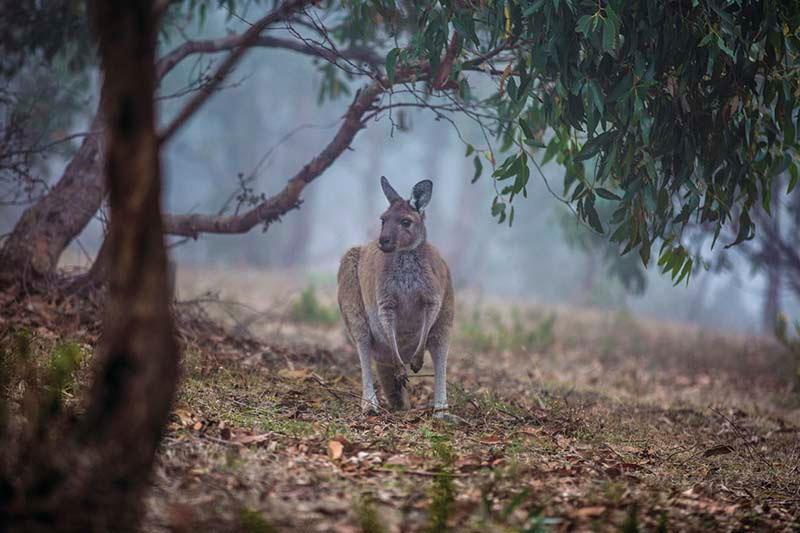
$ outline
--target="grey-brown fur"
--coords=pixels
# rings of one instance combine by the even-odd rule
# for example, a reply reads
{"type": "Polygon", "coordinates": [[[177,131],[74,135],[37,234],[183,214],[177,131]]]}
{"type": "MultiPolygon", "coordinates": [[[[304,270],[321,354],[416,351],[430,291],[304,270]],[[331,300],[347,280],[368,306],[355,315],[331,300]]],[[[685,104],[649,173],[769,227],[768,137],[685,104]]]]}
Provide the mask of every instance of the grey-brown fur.
{"type": "Polygon", "coordinates": [[[431,352],[435,372],[434,405],[437,416],[447,417],[446,364],[454,311],[454,296],[449,269],[435,247],[426,241],[424,209],[432,193],[432,183],[426,179],[415,186],[410,200],[405,200],[396,193],[386,179],[382,177],[381,184],[390,206],[381,217],[382,229],[378,240],[348,250],[342,259],[338,274],[338,301],[347,330],[359,354],[362,373],[362,407],[365,412],[377,411],[378,403],[372,378],[371,361],[375,360],[377,372],[385,398],[392,409],[408,408],[406,363],[416,373],[421,368],[425,351],[431,352]]]}

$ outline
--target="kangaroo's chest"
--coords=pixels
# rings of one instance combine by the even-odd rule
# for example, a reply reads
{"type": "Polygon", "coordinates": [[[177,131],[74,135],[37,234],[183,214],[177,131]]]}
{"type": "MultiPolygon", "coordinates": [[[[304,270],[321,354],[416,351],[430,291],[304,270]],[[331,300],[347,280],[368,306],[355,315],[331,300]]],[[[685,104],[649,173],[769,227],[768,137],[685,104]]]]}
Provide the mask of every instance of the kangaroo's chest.
{"type": "Polygon", "coordinates": [[[389,346],[388,337],[379,320],[381,302],[391,302],[394,311],[398,344],[403,353],[409,346],[412,351],[419,339],[422,323],[422,309],[425,298],[429,298],[433,290],[427,273],[423,264],[414,257],[399,260],[385,270],[377,291],[377,305],[369,313],[369,321],[374,336],[382,345],[389,346]]]}
{"type": "Polygon", "coordinates": [[[397,264],[387,272],[382,289],[383,295],[396,302],[396,312],[400,328],[408,324],[418,322],[424,297],[433,291],[423,264],[413,257],[398,260],[397,264]]]}

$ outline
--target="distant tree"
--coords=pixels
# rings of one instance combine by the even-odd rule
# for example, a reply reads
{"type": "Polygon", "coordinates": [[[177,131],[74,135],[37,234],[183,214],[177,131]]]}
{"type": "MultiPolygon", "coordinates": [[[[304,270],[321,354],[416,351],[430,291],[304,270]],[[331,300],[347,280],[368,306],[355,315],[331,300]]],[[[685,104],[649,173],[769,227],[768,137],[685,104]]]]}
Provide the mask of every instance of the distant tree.
{"type": "Polygon", "coordinates": [[[752,241],[745,243],[740,250],[755,270],[764,274],[765,282],[762,306],[762,323],[765,332],[773,333],[778,324],[778,317],[782,312],[781,295],[785,288],[800,296],[800,251],[797,244],[798,235],[800,235],[800,195],[795,194],[787,196],[783,193],[789,180],[780,179],[775,182],[775,190],[768,210],[761,208],[754,210],[754,219],[760,230],[752,241]]]}
{"type": "MultiPolygon", "coordinates": [[[[595,300],[598,280],[607,281],[614,280],[620,283],[625,292],[636,295],[643,294],[647,286],[647,280],[644,267],[637,256],[629,255],[620,255],[620,245],[612,242],[589,227],[579,224],[572,212],[566,210],[562,210],[559,217],[563,235],[567,245],[580,252],[585,261],[583,272],[583,279],[580,289],[580,298],[585,302],[591,303],[595,300]]],[[[598,214],[607,216],[611,207],[607,201],[601,200],[597,206],[598,214]]]]}
{"type": "MultiPolygon", "coordinates": [[[[349,95],[353,100],[332,140],[288,181],[283,191],[236,215],[167,215],[164,227],[169,234],[195,238],[204,233],[244,233],[257,226],[265,227],[299,206],[303,189],[324,172],[347,148],[369,120],[399,107],[423,107],[445,120],[457,114],[479,122],[485,137],[467,148],[478,171],[490,165],[497,189],[491,212],[501,222],[513,223],[515,199],[526,195],[529,178],[539,172],[539,164],[555,158],[565,169],[565,197],[584,223],[621,246],[623,252],[637,250],[644,265],[649,264],[653,245],[660,246],[658,264],[677,280],[690,276],[696,252],[686,240],[688,226],[703,224],[716,241],[723,228],[735,224],[737,232],[730,245],[750,240],[755,233],[752,207],[769,204],[773,177],[788,170],[793,185],[798,179],[797,145],[798,58],[800,4],[775,0],[639,0],[635,1],[543,0],[495,2],[435,2],[353,1],[316,6],[305,0],[286,0],[247,27],[245,32],[211,40],[184,42],[159,58],[157,72],[160,78],[183,59],[199,54],[228,53],[187,97],[185,105],[158,135],[165,145],[217,90],[249,49],[258,47],[290,49],[318,60],[322,81],[321,100],[349,95]],[[610,218],[604,219],[596,208],[598,197],[613,202],[610,218]],[[265,35],[277,23],[289,27],[288,38],[265,35]]],[[[16,275],[45,276],[52,272],[64,247],[79,233],[103,201],[104,191],[96,177],[99,159],[88,137],[61,178],[44,198],[29,208],[3,246],[4,263],[16,275]]],[[[190,2],[165,2],[166,20],[202,14],[212,2],[197,0],[190,2]]],[[[234,13],[239,3],[233,0],[223,4],[234,13]]]]}

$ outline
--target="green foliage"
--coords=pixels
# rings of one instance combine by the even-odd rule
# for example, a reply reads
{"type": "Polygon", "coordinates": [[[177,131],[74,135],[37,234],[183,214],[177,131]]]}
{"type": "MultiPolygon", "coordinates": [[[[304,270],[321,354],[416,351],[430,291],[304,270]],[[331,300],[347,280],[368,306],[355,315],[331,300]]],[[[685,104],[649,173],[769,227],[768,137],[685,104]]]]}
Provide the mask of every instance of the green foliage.
{"type": "MultiPolygon", "coordinates": [[[[736,225],[736,235],[728,247],[752,238],[755,232],[750,210],[759,204],[769,210],[772,179],[788,169],[794,185],[798,178],[798,100],[800,96],[800,3],[775,0],[697,0],[679,3],[656,0],[510,0],[499,2],[423,2],[401,17],[393,0],[347,1],[349,29],[367,39],[376,35],[374,20],[385,20],[396,41],[385,61],[390,80],[400,65],[426,64],[436,73],[453,34],[461,39],[449,78],[459,85],[458,95],[469,103],[474,77],[462,73],[485,70],[496,79],[497,93],[478,103],[495,113],[496,123],[488,129],[501,147],[485,151],[498,192],[490,210],[499,222],[513,223],[513,200],[526,195],[529,178],[541,165],[553,159],[565,168],[563,195],[586,224],[622,247],[623,254],[638,248],[641,263],[648,265],[654,243],[667,243],[658,260],[677,283],[688,278],[695,264],[685,242],[687,225],[702,224],[710,228],[715,243],[724,225],[736,225]],[[609,216],[603,217],[598,207],[598,197],[613,204],[609,216]],[[491,54],[496,60],[488,71],[480,55],[491,54]],[[495,163],[495,157],[505,153],[504,160],[495,163]]],[[[482,163],[477,158],[475,179],[481,175],[482,163]]]]}
{"type": "Polygon", "coordinates": [[[245,533],[272,533],[277,530],[267,522],[263,516],[259,512],[246,508],[242,508],[239,513],[240,530],[245,533]]]}
{"type": "Polygon", "coordinates": [[[43,380],[44,386],[41,396],[40,412],[39,417],[42,423],[51,419],[59,413],[63,404],[64,391],[73,385],[75,372],[79,367],[82,357],[81,349],[76,343],[66,342],[57,345],[53,348],[43,380]]]}
{"type": "Polygon", "coordinates": [[[477,307],[468,320],[463,321],[460,333],[460,340],[471,349],[480,352],[504,351],[521,352],[532,352],[545,350],[551,346],[554,340],[554,328],[556,315],[552,314],[539,319],[532,317],[523,317],[518,308],[512,308],[510,326],[505,322],[499,314],[490,310],[485,312],[477,307]]]}
{"type": "Polygon", "coordinates": [[[370,495],[364,495],[357,501],[356,508],[356,514],[358,518],[359,526],[364,533],[382,533],[386,530],[381,523],[380,518],[370,495]]]}
{"type": "MultiPolygon", "coordinates": [[[[626,291],[633,294],[641,294],[646,290],[647,282],[642,265],[633,255],[620,255],[620,246],[604,237],[586,226],[576,223],[575,217],[569,211],[562,211],[559,220],[565,240],[570,247],[595,256],[602,261],[609,279],[615,279],[621,282],[626,291]]],[[[609,214],[612,206],[611,202],[603,200],[598,205],[601,214],[609,214]]]]}
{"type": "Polygon", "coordinates": [[[625,520],[622,525],[621,529],[622,533],[639,533],[640,530],[638,518],[638,506],[635,502],[629,506],[627,515],[625,520]]]}
{"type": "Polygon", "coordinates": [[[452,468],[455,458],[455,454],[447,438],[441,437],[433,442],[432,449],[437,459],[439,471],[434,478],[431,490],[431,505],[429,511],[429,524],[427,530],[431,533],[438,533],[447,531],[447,521],[452,512],[452,507],[455,500],[455,490],[453,482],[452,468]]]}
{"type": "Polygon", "coordinates": [[[82,70],[94,60],[87,21],[86,2],[82,0],[49,0],[45,2],[3,2],[3,15],[0,19],[0,77],[11,78],[26,66],[45,64],[57,57],[63,58],[73,72],[82,70]]]}
{"type": "Polygon", "coordinates": [[[293,304],[291,308],[290,315],[291,319],[298,322],[327,325],[333,325],[338,321],[339,317],[338,309],[334,306],[328,306],[320,302],[317,297],[314,285],[310,285],[300,294],[300,299],[293,304]]]}
{"type": "Polygon", "coordinates": [[[76,372],[80,366],[83,356],[80,346],[73,342],[60,342],[48,350],[38,344],[29,331],[23,329],[9,332],[6,336],[0,338],[0,429],[6,422],[12,397],[22,406],[22,414],[31,428],[38,432],[44,431],[63,412],[65,392],[75,386],[76,372]]]}

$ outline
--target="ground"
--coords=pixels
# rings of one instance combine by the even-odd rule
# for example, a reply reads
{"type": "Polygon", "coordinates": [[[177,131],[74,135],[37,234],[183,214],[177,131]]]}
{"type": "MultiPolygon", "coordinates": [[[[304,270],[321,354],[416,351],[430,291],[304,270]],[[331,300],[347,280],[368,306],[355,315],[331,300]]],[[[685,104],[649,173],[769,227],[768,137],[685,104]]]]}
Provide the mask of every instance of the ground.
{"type": "MultiPolygon", "coordinates": [[[[241,271],[231,283],[228,273],[205,270],[179,273],[179,297],[190,301],[176,305],[184,350],[182,386],[159,457],[147,506],[144,531],[444,531],[626,531],[651,530],[796,531],[800,526],[800,395],[794,381],[793,356],[772,340],[639,320],[622,311],[585,310],[511,303],[460,291],[449,369],[450,405],[464,424],[445,424],[431,418],[432,374],[429,362],[411,381],[411,411],[364,417],[359,410],[360,381],[357,355],[345,338],[333,304],[333,288],[329,278],[298,279],[241,271]],[[207,316],[224,324],[224,328],[210,327],[207,316]],[[218,293],[199,296],[209,287],[218,293]]],[[[4,314],[0,326],[30,329],[43,347],[74,340],[89,354],[97,331],[81,325],[80,311],[35,300],[13,316],[4,314]]]]}

